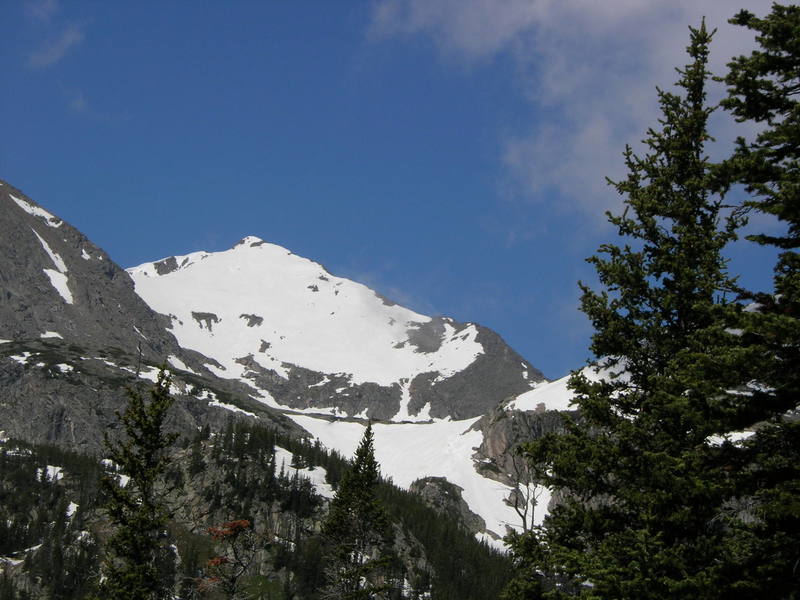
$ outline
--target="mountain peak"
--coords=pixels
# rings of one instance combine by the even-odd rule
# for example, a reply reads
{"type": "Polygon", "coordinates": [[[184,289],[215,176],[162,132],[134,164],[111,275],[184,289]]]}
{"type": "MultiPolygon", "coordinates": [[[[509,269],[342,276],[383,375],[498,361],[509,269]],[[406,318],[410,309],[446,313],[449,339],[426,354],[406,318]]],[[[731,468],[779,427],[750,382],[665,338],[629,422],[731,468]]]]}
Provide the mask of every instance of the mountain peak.
{"type": "Polygon", "coordinates": [[[493,334],[478,325],[422,315],[389,301],[362,284],[330,274],[322,265],[255,236],[246,236],[228,251],[195,253],[167,258],[128,269],[139,295],[155,310],[170,317],[172,332],[183,346],[195,350],[217,361],[208,367],[218,376],[242,380],[269,406],[400,420],[477,416],[509,396],[526,391],[542,376],[493,334]],[[484,380],[490,372],[493,383],[489,390],[484,380]]]}
{"type": "Polygon", "coordinates": [[[243,238],[232,247],[232,250],[241,246],[254,247],[262,245],[268,243],[256,236],[248,235],[243,238]]]}

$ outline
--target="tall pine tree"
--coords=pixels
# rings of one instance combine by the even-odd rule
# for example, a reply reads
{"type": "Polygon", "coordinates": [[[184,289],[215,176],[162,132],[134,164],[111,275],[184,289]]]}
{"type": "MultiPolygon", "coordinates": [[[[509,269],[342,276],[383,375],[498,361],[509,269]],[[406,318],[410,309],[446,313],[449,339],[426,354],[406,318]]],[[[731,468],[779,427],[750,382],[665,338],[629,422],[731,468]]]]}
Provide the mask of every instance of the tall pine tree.
{"type": "Polygon", "coordinates": [[[774,290],[743,293],[753,302],[742,328],[742,342],[757,350],[748,368],[761,384],[752,395],[750,422],[759,424],[755,434],[742,445],[739,496],[748,507],[750,519],[730,524],[735,538],[730,569],[738,575],[737,594],[742,597],[795,598],[800,586],[800,401],[800,100],[800,7],[775,5],[764,19],[742,10],[731,22],[756,32],[757,50],[731,61],[726,79],[729,95],[722,103],[738,120],[757,124],[758,133],[753,140],[739,139],[735,153],[725,164],[734,181],[744,184],[750,194],[749,207],[761,213],[776,217],[773,230],[750,237],[756,243],[775,247],[779,252],[774,271],[774,290]]]}
{"type": "MultiPolygon", "coordinates": [[[[742,307],[725,300],[736,287],[722,256],[723,248],[734,239],[739,222],[725,215],[721,197],[710,192],[717,187],[715,173],[704,152],[710,108],[706,102],[707,61],[711,36],[704,25],[691,31],[690,62],[680,73],[677,93],[657,90],[662,114],[658,127],[647,131],[645,156],[638,156],[628,147],[624,154],[629,176],[613,185],[624,198],[625,211],[609,218],[624,243],[607,243],[588,261],[595,266],[602,288],[597,292],[582,284],[582,308],[595,327],[591,345],[599,382],[575,373],[570,381],[581,416],[562,434],[551,434],[527,446],[528,459],[561,500],[541,527],[511,541],[523,563],[548,577],[544,597],[627,598],[723,598],[726,586],[720,565],[727,561],[725,507],[735,494],[730,477],[732,444],[714,441],[734,428],[747,403],[738,366],[748,361],[736,331],[742,307]]],[[[527,598],[539,593],[528,572],[527,598]]]]}
{"type": "Polygon", "coordinates": [[[349,600],[389,598],[392,589],[390,567],[392,560],[392,543],[391,526],[386,513],[375,492],[379,477],[379,466],[374,456],[373,433],[369,423],[357,449],[351,469],[344,474],[329,509],[329,514],[323,526],[323,534],[326,545],[326,553],[324,559],[326,584],[320,596],[326,599],[349,600]]]}
{"type": "Polygon", "coordinates": [[[109,457],[129,480],[123,487],[114,479],[107,476],[103,481],[103,487],[108,496],[107,511],[116,529],[108,544],[109,556],[104,569],[104,580],[101,585],[103,597],[118,600],[158,600],[172,597],[172,581],[164,577],[164,568],[171,562],[172,556],[165,539],[166,527],[169,516],[164,497],[163,478],[168,463],[167,450],[177,437],[164,431],[164,425],[167,413],[173,401],[170,395],[170,377],[162,367],[155,384],[149,392],[149,399],[133,387],[128,390],[129,402],[125,412],[119,416],[127,438],[121,441],[113,441],[106,435],[105,442],[109,457]]]}

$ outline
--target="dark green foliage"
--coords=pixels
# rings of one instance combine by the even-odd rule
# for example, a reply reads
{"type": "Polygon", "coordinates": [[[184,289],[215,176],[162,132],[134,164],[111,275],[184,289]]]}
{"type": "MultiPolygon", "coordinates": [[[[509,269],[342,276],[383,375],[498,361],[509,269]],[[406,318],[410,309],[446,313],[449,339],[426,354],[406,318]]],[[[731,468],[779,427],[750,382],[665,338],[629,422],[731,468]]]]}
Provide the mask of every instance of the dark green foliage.
{"type": "MultiPolygon", "coordinates": [[[[198,597],[197,584],[208,572],[208,560],[222,554],[223,548],[206,534],[208,526],[240,517],[252,520],[264,542],[251,573],[241,579],[243,589],[262,598],[317,600],[325,583],[324,541],[318,531],[325,514],[323,500],[292,465],[275,465],[275,446],[288,450],[308,468],[321,468],[340,477],[351,468],[346,459],[324,450],[318,443],[283,435],[259,424],[234,422],[217,435],[201,432],[184,446],[171,446],[169,472],[185,486],[170,494],[170,503],[179,509],[165,527],[165,543],[174,543],[181,559],[176,572],[159,574],[171,580],[179,598],[198,597]],[[191,474],[194,461],[201,461],[206,467],[191,474]]],[[[15,578],[0,579],[0,592],[11,598],[63,598],[110,597],[94,588],[105,551],[106,512],[101,509],[106,491],[97,489],[104,469],[95,458],[54,448],[9,441],[0,448],[0,525],[25,534],[0,535],[0,542],[8,544],[1,555],[26,560],[16,568],[15,578]],[[64,477],[58,481],[41,477],[47,464],[61,466],[64,477]],[[63,508],[72,501],[81,505],[70,519],[63,519],[63,508]],[[31,595],[23,592],[17,580],[34,590],[31,595]]],[[[417,593],[405,595],[414,598],[427,591],[433,600],[483,600],[496,597],[509,578],[511,564],[507,557],[477,541],[472,534],[460,528],[456,520],[434,512],[417,496],[380,480],[375,489],[391,520],[422,543],[411,551],[414,560],[428,560],[416,571],[405,574],[405,567],[392,557],[388,564],[388,580],[397,598],[399,581],[404,575],[417,593]]]]}
{"type": "Polygon", "coordinates": [[[167,413],[173,401],[169,393],[170,377],[162,367],[147,400],[139,391],[128,388],[129,402],[124,413],[119,416],[126,436],[125,441],[112,441],[106,436],[105,444],[110,458],[129,479],[127,485],[121,486],[115,478],[107,477],[103,479],[104,489],[108,495],[107,512],[116,529],[108,544],[109,556],[105,566],[105,580],[101,587],[103,595],[121,600],[153,600],[171,597],[172,581],[168,570],[173,561],[172,551],[166,543],[166,527],[170,516],[166,505],[163,479],[168,467],[168,449],[177,437],[164,431],[164,424],[167,413]]]}
{"type": "MultiPolygon", "coordinates": [[[[48,598],[83,598],[93,589],[93,577],[98,565],[97,549],[92,537],[85,531],[89,526],[87,518],[96,505],[97,480],[102,469],[95,459],[54,447],[28,444],[8,439],[0,450],[0,555],[25,560],[23,567],[28,577],[37,582],[35,588],[48,598]],[[60,467],[60,471],[54,471],[48,476],[48,465],[60,467]],[[70,501],[76,502],[78,506],[68,511],[70,501]]],[[[0,588],[7,597],[23,598],[21,591],[12,596],[14,584],[10,577],[5,577],[0,588]]]]}
{"type": "MultiPolygon", "coordinates": [[[[578,594],[587,598],[724,598],[731,587],[720,567],[730,558],[724,508],[737,494],[730,472],[735,451],[733,444],[713,444],[710,437],[738,429],[749,410],[748,394],[739,392],[748,381],[748,373],[740,371],[751,350],[741,347],[734,328],[739,324],[741,307],[724,299],[737,287],[726,271],[721,251],[735,236],[738,220],[722,218],[722,199],[710,193],[718,184],[704,153],[710,109],[704,102],[709,35],[704,25],[692,32],[688,51],[692,62],[680,73],[680,95],[658,90],[662,116],[659,128],[649,130],[645,142],[650,152],[642,158],[626,148],[627,179],[613,184],[627,205],[622,215],[609,217],[625,244],[605,244],[589,262],[595,266],[603,289],[597,292],[582,284],[582,308],[595,327],[591,348],[601,373],[600,382],[575,373],[570,382],[582,415],[580,421],[567,421],[565,434],[551,434],[528,446],[527,454],[539,477],[559,493],[561,501],[541,527],[511,540],[517,555],[544,574],[544,596],[555,598],[578,594]]],[[[528,591],[515,597],[535,597],[537,584],[526,571],[528,591]]]]}
{"type": "Polygon", "coordinates": [[[379,478],[379,468],[374,456],[372,428],[368,425],[355,455],[352,467],[344,476],[330,505],[328,515],[323,527],[323,535],[326,543],[325,566],[326,584],[322,592],[322,598],[349,600],[380,598],[388,598],[391,589],[390,568],[392,561],[392,536],[388,517],[375,491],[379,478]]]}
{"type": "Polygon", "coordinates": [[[735,179],[745,184],[754,198],[751,204],[761,211],[775,216],[788,228],[785,233],[778,235],[757,235],[755,240],[763,244],[770,244],[787,250],[800,247],[800,201],[798,197],[800,181],[800,105],[798,98],[800,86],[800,7],[774,4],[771,13],[762,19],[743,9],[731,22],[754,31],[759,48],[750,55],[737,57],[729,65],[729,71],[724,80],[729,86],[729,95],[721,104],[739,120],[759,123],[764,127],[752,143],[740,137],[734,158],[726,165],[735,171],[735,179]]]}
{"type": "Polygon", "coordinates": [[[741,292],[754,303],[742,327],[742,344],[752,347],[754,360],[749,366],[762,385],[753,392],[751,420],[762,425],[744,445],[739,462],[748,468],[738,479],[739,494],[750,518],[733,526],[735,545],[730,569],[739,581],[736,592],[741,597],[796,598],[800,587],[800,408],[800,224],[800,30],[800,7],[774,4],[770,13],[761,19],[743,10],[730,22],[755,31],[759,49],[731,61],[725,81],[730,95],[722,103],[738,120],[758,123],[760,132],[753,141],[738,139],[735,154],[723,165],[734,182],[743,183],[751,195],[748,207],[775,217],[781,230],[751,236],[757,243],[776,247],[780,253],[774,269],[774,290],[770,292],[741,292]]]}
{"type": "Polygon", "coordinates": [[[462,528],[455,519],[432,510],[419,496],[398,488],[383,481],[376,490],[393,522],[399,522],[422,544],[427,559],[431,565],[434,575],[419,574],[420,580],[411,580],[412,587],[419,592],[430,592],[432,600],[459,600],[469,598],[481,599],[496,598],[512,576],[512,563],[505,553],[492,549],[484,542],[479,542],[474,535],[462,528]]]}

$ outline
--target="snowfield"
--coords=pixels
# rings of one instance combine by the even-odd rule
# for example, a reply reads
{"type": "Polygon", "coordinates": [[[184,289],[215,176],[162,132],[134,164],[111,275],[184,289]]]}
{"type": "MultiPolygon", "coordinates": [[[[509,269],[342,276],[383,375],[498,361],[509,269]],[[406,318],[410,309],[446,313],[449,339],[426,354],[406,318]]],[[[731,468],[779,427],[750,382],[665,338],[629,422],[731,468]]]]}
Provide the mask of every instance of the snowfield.
{"type": "MultiPolygon", "coordinates": [[[[506,548],[500,539],[505,535],[507,526],[518,530],[521,526],[521,518],[505,501],[511,491],[510,487],[482,476],[476,471],[472,455],[483,440],[482,432],[470,429],[479,418],[460,421],[438,421],[431,423],[373,424],[375,455],[384,476],[390,477],[395,485],[407,490],[415,480],[428,476],[443,477],[462,488],[462,496],[472,511],[485,519],[487,529],[496,537],[491,539],[480,536],[499,548],[506,548]]],[[[290,418],[318,439],[325,446],[348,458],[352,457],[364,433],[365,425],[353,422],[327,420],[304,415],[289,415],[290,418]]],[[[536,523],[542,522],[549,497],[542,495],[534,517],[536,523]]]]}
{"type": "Polygon", "coordinates": [[[242,378],[248,369],[236,360],[250,356],[261,366],[287,377],[286,363],[325,373],[346,375],[352,384],[372,382],[385,386],[411,381],[419,373],[436,372],[440,378],[446,378],[468,367],[485,350],[477,340],[478,330],[472,323],[458,328],[453,320],[445,320],[439,348],[436,352],[420,352],[413,342],[414,333],[431,318],[385,301],[364,285],[331,275],[321,265],[254,237],[246,237],[231,250],[215,253],[199,252],[174,258],[178,268],[160,275],[157,261],[129,269],[139,295],[155,310],[172,318],[172,331],[182,346],[196,350],[218,361],[224,367],[212,369],[217,375],[228,378],[242,378]]]}

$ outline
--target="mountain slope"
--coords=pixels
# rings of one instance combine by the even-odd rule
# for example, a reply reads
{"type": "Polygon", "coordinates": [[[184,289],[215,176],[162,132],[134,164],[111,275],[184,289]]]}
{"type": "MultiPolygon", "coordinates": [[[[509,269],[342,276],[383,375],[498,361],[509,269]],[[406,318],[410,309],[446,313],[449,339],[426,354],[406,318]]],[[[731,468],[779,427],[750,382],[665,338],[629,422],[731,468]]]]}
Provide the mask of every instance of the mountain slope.
{"type": "MultiPolygon", "coordinates": [[[[496,447],[488,437],[496,430],[479,424],[505,400],[531,397],[545,382],[542,374],[505,344],[497,334],[476,324],[422,315],[390,302],[363,285],[332,275],[317,263],[254,237],[246,237],[228,251],[171,257],[129,269],[138,292],[153,309],[169,316],[179,343],[214,359],[206,365],[218,375],[249,383],[256,398],[271,406],[286,409],[290,418],[332,450],[351,456],[363,432],[365,418],[372,419],[376,451],[383,473],[404,489],[423,486],[428,494],[467,506],[464,522],[471,521],[478,536],[497,545],[508,527],[520,527],[520,517],[507,501],[515,487],[502,456],[481,454],[480,449],[496,447]]],[[[539,522],[547,505],[543,501],[533,517],[539,522]]]]}
{"type": "Polygon", "coordinates": [[[481,415],[506,398],[524,392],[543,379],[542,374],[511,349],[494,332],[472,323],[463,324],[446,317],[427,317],[390,302],[363,285],[329,274],[321,265],[254,237],[246,237],[228,251],[213,253],[201,252],[169,258],[129,269],[138,293],[154,310],[170,316],[173,332],[183,346],[202,353],[218,362],[207,366],[218,375],[248,382],[264,402],[271,406],[399,421],[438,418],[466,418],[481,415]]]}
{"type": "Polygon", "coordinates": [[[250,400],[241,384],[217,378],[202,365],[206,358],[181,347],[165,327],[169,320],[151,310],[135,292],[129,275],[71,225],[55,217],[8,183],[0,181],[0,390],[0,427],[8,434],[33,442],[49,442],[98,452],[103,434],[116,420],[115,413],[126,401],[125,386],[135,383],[138,376],[152,378],[157,366],[167,362],[176,372],[174,391],[179,398],[173,418],[174,429],[191,432],[204,423],[223,423],[233,404],[294,430],[299,430],[290,422],[262,404],[250,400]],[[202,396],[189,394],[192,389],[202,396]]]}
{"type": "MultiPolygon", "coordinates": [[[[365,286],[327,273],[323,266],[253,237],[246,238],[229,251],[172,257],[124,271],[80,233],[4,182],[0,187],[0,425],[8,435],[32,442],[48,442],[100,453],[103,433],[115,434],[115,413],[126,401],[124,389],[143,377],[152,378],[157,366],[167,361],[173,371],[176,402],[169,427],[187,434],[206,424],[219,431],[231,418],[257,419],[302,437],[307,431],[329,447],[349,457],[361,435],[365,418],[374,420],[376,451],[384,474],[402,487],[421,490],[433,504],[458,513],[469,529],[496,544],[508,527],[520,527],[519,516],[509,503],[517,486],[508,453],[532,429],[541,430],[541,418],[520,415],[565,408],[563,382],[546,383],[540,373],[487,328],[442,317],[427,317],[387,301],[365,286]]],[[[533,519],[540,520],[547,503],[541,502],[533,519]]],[[[558,419],[546,418],[547,427],[558,425],[558,419]]]]}

